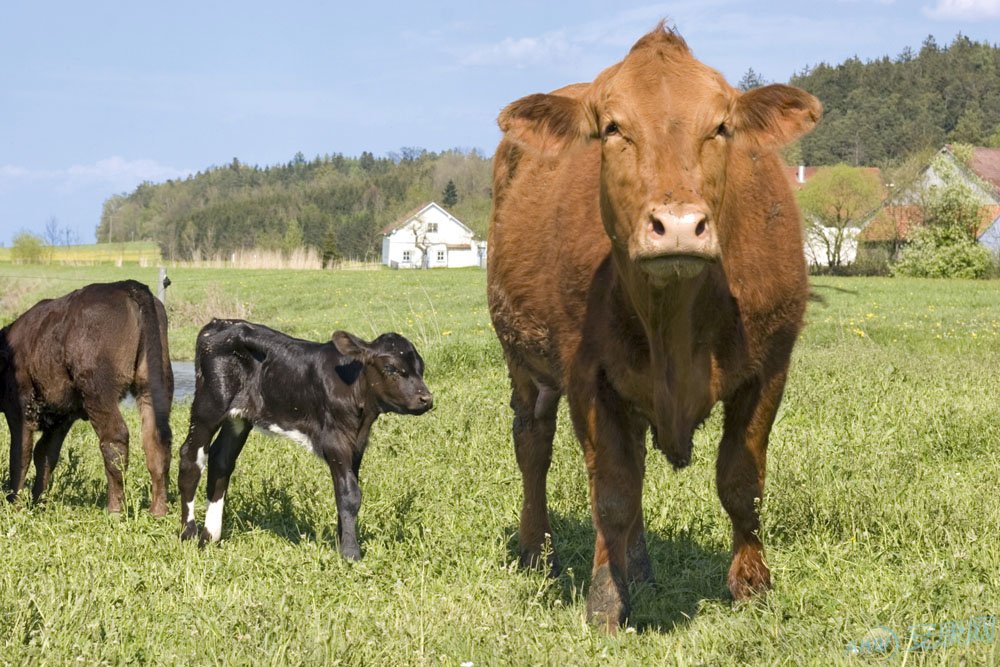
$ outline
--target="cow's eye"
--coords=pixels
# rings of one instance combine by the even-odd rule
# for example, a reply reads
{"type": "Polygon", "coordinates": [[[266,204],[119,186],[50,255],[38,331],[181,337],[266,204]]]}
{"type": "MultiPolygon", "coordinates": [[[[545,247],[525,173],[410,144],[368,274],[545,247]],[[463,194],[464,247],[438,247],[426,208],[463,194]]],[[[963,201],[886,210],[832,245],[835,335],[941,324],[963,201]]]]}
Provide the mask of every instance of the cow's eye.
{"type": "Polygon", "coordinates": [[[390,364],[383,365],[383,372],[388,375],[394,375],[399,374],[399,370],[394,366],[390,364]]]}
{"type": "Polygon", "coordinates": [[[603,136],[606,137],[615,135],[619,134],[619,128],[616,122],[610,121],[605,127],[603,132],[603,136]]]}
{"type": "Polygon", "coordinates": [[[721,123],[716,129],[713,135],[713,138],[718,137],[727,138],[731,135],[729,129],[725,123],[721,123]]]}

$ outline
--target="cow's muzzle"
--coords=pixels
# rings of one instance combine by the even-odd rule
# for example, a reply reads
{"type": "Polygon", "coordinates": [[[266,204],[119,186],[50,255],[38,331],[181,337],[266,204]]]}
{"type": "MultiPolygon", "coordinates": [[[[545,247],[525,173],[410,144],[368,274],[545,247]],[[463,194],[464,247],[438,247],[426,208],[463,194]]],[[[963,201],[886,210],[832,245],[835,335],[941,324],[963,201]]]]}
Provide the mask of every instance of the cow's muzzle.
{"type": "Polygon", "coordinates": [[[704,208],[692,205],[677,206],[656,206],[651,208],[647,217],[635,236],[630,249],[631,258],[652,278],[659,281],[688,278],[698,275],[708,264],[720,260],[720,250],[714,225],[708,212],[704,208]]]}

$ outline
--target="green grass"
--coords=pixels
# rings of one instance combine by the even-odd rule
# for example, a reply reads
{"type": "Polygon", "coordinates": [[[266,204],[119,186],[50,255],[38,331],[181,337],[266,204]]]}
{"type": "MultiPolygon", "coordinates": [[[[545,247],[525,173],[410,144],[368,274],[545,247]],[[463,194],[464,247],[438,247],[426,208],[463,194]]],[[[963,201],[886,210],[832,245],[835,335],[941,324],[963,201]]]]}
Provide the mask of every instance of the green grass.
{"type": "MultiPolygon", "coordinates": [[[[55,263],[78,264],[112,264],[116,263],[135,264],[144,263],[152,265],[160,261],[161,255],[159,247],[155,242],[136,241],[138,242],[128,242],[59,246],[47,246],[43,248],[43,261],[55,263]]],[[[0,262],[9,263],[12,258],[12,248],[0,248],[0,262]]]]}
{"type": "MultiPolygon", "coordinates": [[[[128,510],[119,521],[103,513],[105,481],[95,436],[84,422],[72,430],[46,504],[18,509],[0,505],[0,663],[311,664],[843,664],[882,663],[882,656],[849,656],[844,647],[884,625],[906,642],[908,627],[1000,613],[1000,505],[994,500],[1000,480],[1000,284],[988,282],[821,278],[813,286],[826,303],[812,303],[772,440],[762,528],[776,587],[767,598],[734,608],[725,587],[730,527],[714,490],[714,456],[722,425],[717,412],[696,435],[694,463],[679,474],[652,451],[644,493],[649,546],[658,585],[636,591],[630,629],[608,638],[583,623],[593,541],[582,460],[563,408],[549,486],[556,543],[567,572],[555,580],[514,568],[521,482],[511,447],[506,372],[486,314],[483,271],[345,272],[173,270],[168,298],[173,356],[190,359],[196,329],[213,314],[244,316],[314,340],[342,327],[368,338],[391,329],[412,338],[425,357],[437,408],[423,417],[382,416],[362,468],[361,563],[349,565],[337,556],[333,487],[325,466],[292,443],[253,433],[232,480],[221,546],[203,550],[177,541],[177,493],[169,520],[156,521],[147,514],[149,482],[138,447],[132,447],[128,510]]],[[[0,269],[0,322],[44,296],[62,293],[84,282],[133,277],[152,283],[156,269],[0,269]]],[[[1000,664],[997,640],[895,656],[889,662],[912,664],[1000,664]]],[[[188,424],[187,404],[178,404],[171,419],[179,444],[188,424]]],[[[6,457],[0,457],[0,479],[7,476],[6,457]]],[[[136,413],[126,414],[136,434],[136,413]]]]}

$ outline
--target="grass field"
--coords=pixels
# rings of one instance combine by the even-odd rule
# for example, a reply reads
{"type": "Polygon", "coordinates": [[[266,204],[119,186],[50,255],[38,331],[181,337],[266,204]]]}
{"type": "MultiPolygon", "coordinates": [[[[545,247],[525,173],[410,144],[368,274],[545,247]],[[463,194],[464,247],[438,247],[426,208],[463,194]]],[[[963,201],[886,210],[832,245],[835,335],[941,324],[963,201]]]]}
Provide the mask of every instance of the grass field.
{"type": "MultiPolygon", "coordinates": [[[[351,565],[338,557],[332,484],[325,466],[292,443],[253,433],[229,488],[222,545],[204,550],[179,542],[176,492],[168,521],[147,514],[149,480],[138,447],[133,445],[127,511],[118,521],[104,514],[105,480],[95,437],[86,423],[73,428],[45,504],[17,509],[0,504],[0,664],[529,664],[717,665],[883,663],[886,656],[870,652],[871,640],[894,633],[898,640],[889,662],[897,664],[1000,664],[999,644],[981,617],[1000,613],[1000,283],[986,282],[819,278],[813,286],[825,303],[812,303],[772,438],[762,532],[776,588],[766,598],[734,608],[725,585],[731,526],[714,493],[714,454],[721,431],[718,412],[698,431],[692,467],[676,474],[655,452],[649,458],[644,508],[656,584],[636,591],[629,629],[609,638],[583,622],[593,540],[582,460],[563,408],[549,487],[556,543],[566,572],[556,580],[514,568],[521,484],[511,445],[506,372],[485,310],[483,271],[284,272],[173,269],[168,296],[172,356],[190,359],[196,330],[212,315],[243,316],[301,336],[321,340],[340,327],[365,337],[395,329],[413,340],[425,357],[436,409],[423,417],[382,416],[362,468],[361,563],[351,565]]],[[[42,296],[60,294],[86,282],[134,277],[152,284],[156,269],[0,267],[0,321],[5,322],[42,296]]],[[[174,410],[175,454],[187,429],[187,404],[174,410]]],[[[0,478],[7,478],[7,456],[0,456],[0,478]]],[[[126,415],[135,434],[134,411],[126,415]]]]}

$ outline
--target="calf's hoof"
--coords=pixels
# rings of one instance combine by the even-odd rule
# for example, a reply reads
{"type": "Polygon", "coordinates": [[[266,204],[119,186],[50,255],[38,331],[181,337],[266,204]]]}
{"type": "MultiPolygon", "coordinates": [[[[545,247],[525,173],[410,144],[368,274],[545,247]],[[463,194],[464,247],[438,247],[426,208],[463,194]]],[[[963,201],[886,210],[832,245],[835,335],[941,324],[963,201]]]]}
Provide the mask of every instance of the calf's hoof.
{"type": "Polygon", "coordinates": [[[746,548],[736,553],[734,557],[727,578],[728,587],[735,601],[740,602],[748,600],[754,596],[766,593],[771,587],[771,579],[769,570],[764,562],[759,548],[746,548]]]}
{"type": "Polygon", "coordinates": [[[204,548],[206,545],[218,542],[220,540],[214,537],[206,528],[202,528],[199,535],[199,548],[204,548]]]}
{"type": "Polygon", "coordinates": [[[188,541],[193,539],[198,536],[198,528],[196,522],[192,520],[187,522],[184,526],[181,533],[180,538],[181,541],[188,541]]]}
{"type": "Polygon", "coordinates": [[[619,626],[625,623],[629,610],[629,600],[627,587],[623,578],[619,573],[615,573],[609,565],[605,564],[601,566],[594,572],[587,598],[587,618],[590,623],[611,634],[615,634],[619,626]]]}
{"type": "Polygon", "coordinates": [[[362,557],[359,547],[356,545],[352,547],[346,547],[342,546],[340,549],[340,554],[344,559],[352,561],[360,561],[362,557]]]}
{"type": "Polygon", "coordinates": [[[165,501],[157,501],[152,504],[149,511],[151,515],[157,518],[161,518],[166,516],[168,512],[167,505],[165,501]]]}

